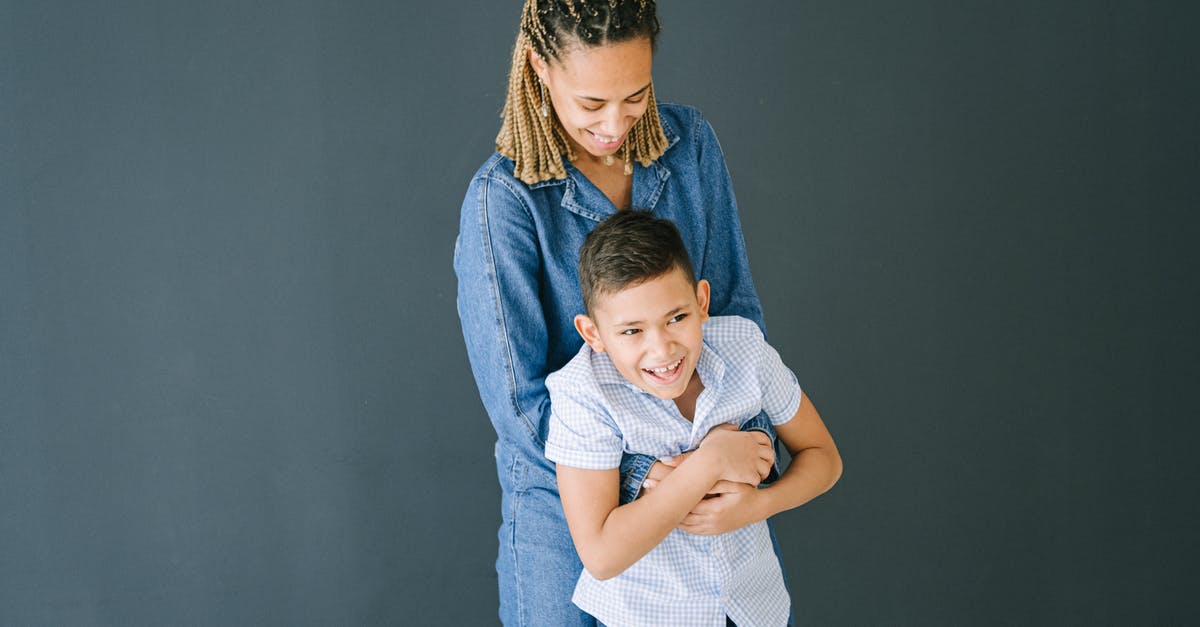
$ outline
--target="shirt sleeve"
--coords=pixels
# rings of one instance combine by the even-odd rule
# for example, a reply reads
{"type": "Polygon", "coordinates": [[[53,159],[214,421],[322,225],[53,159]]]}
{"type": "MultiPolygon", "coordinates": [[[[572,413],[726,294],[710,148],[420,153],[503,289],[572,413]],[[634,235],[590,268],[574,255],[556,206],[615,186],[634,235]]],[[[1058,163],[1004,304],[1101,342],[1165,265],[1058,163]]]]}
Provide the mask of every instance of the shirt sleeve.
{"type": "Polygon", "coordinates": [[[801,400],[801,389],[793,373],[784,364],[777,351],[763,340],[761,346],[761,358],[759,364],[759,375],[762,394],[762,408],[769,415],[772,425],[779,425],[791,421],[799,408],[801,400]]]}
{"type": "Polygon", "coordinates": [[[581,377],[572,377],[561,371],[550,377],[547,383],[550,391],[553,409],[550,417],[550,428],[545,451],[547,458],[558,464],[582,469],[603,470],[619,468],[622,460],[623,442],[619,430],[604,405],[600,391],[581,377]]]}
{"type": "Polygon", "coordinates": [[[499,436],[526,442],[531,438],[540,445],[544,440],[550,401],[545,386],[548,336],[539,294],[540,260],[537,229],[523,197],[514,187],[515,183],[484,173],[476,176],[470,184],[462,206],[459,235],[455,245],[454,266],[458,280],[457,306],[470,363],[482,401],[499,436]]]}

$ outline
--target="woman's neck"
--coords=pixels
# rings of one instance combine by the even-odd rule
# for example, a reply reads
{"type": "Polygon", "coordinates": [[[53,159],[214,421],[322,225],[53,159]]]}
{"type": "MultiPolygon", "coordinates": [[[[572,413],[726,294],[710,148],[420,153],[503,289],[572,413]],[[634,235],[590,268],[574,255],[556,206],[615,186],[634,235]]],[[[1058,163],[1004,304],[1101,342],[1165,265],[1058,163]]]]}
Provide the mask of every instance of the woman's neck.
{"type": "Polygon", "coordinates": [[[607,164],[605,157],[597,157],[580,149],[573,164],[585,177],[603,193],[618,210],[627,209],[631,206],[632,188],[632,176],[624,174],[624,164],[613,156],[611,165],[607,164]]]}

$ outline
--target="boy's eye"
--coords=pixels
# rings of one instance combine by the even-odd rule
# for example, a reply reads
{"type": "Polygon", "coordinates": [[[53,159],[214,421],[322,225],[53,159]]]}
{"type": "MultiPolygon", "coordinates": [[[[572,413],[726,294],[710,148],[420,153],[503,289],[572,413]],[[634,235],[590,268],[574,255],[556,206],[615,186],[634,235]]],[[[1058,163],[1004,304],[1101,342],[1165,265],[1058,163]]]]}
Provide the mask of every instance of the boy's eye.
{"type": "Polygon", "coordinates": [[[673,323],[681,321],[689,315],[685,313],[683,314],[679,314],[670,319],[668,323],[673,323]]]}
{"type": "Polygon", "coordinates": [[[635,328],[626,329],[621,331],[619,334],[629,336],[634,335],[641,332],[640,330],[635,328]]]}

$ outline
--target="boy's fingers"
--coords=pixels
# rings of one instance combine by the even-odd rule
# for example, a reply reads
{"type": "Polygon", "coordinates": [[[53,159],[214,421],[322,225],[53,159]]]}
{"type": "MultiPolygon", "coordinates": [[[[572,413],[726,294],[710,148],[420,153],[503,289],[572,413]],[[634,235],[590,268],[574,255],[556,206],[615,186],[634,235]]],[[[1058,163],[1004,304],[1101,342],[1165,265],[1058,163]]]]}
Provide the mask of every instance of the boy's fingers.
{"type": "MultiPolygon", "coordinates": [[[[767,463],[768,467],[774,464],[775,460],[775,454],[774,449],[768,446],[760,449],[761,453],[761,458],[767,463]]],[[[769,467],[768,470],[769,473],[769,467]]]]}

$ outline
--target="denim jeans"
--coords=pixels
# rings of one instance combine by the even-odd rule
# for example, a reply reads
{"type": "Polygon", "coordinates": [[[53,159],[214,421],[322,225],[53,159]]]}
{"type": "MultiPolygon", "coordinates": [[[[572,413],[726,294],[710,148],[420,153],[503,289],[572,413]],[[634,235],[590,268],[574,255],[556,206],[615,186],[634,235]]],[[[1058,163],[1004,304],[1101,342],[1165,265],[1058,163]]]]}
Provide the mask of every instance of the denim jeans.
{"type": "Polygon", "coordinates": [[[500,588],[500,615],[505,625],[533,625],[592,626],[595,622],[572,604],[571,597],[582,566],[576,554],[561,508],[552,463],[539,463],[499,441],[496,447],[497,470],[502,488],[502,524],[499,531],[499,552],[496,566],[500,588]]]}
{"type": "MultiPolygon", "coordinates": [[[[497,468],[504,501],[497,570],[501,599],[501,617],[506,625],[590,625],[590,619],[571,606],[571,593],[581,566],[562,515],[553,469],[543,452],[551,408],[543,379],[571,359],[582,343],[573,326],[573,315],[584,312],[576,270],[579,246],[594,226],[617,210],[605,195],[568,162],[566,178],[528,185],[513,177],[513,162],[497,154],[485,162],[471,180],[462,206],[459,235],[455,243],[454,265],[458,281],[457,306],[471,366],[484,407],[497,434],[497,468]]],[[[713,315],[739,315],[763,325],[761,308],[751,277],[733,190],[719,144],[708,122],[693,108],[663,104],[658,109],[670,147],[649,167],[634,163],[632,205],[676,222],[698,275],[712,284],[710,310],[713,315]]],[[[635,495],[650,461],[643,460],[623,491],[635,495]]]]}

